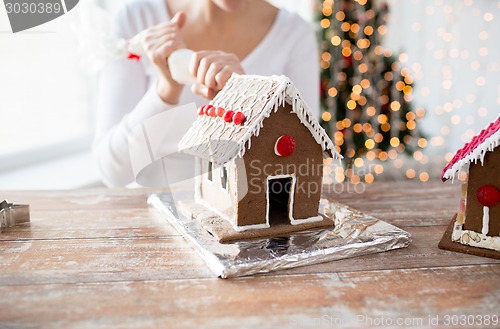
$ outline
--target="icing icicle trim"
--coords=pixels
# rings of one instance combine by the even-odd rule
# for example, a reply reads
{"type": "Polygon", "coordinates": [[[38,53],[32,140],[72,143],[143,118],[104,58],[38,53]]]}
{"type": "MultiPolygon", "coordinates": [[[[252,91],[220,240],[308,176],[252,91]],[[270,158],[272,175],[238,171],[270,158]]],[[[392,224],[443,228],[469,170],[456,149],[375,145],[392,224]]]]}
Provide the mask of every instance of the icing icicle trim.
{"type": "Polygon", "coordinates": [[[258,136],[266,118],[286,104],[290,104],[293,112],[297,115],[300,121],[310,132],[313,137],[326,153],[331,153],[335,159],[342,158],[337,152],[333,143],[319,123],[313,116],[290,79],[284,76],[263,77],[259,76],[242,76],[234,74],[228,82],[224,90],[219,93],[210,104],[216,107],[231,109],[235,114],[238,110],[245,115],[246,119],[230,134],[215,134],[221,131],[220,127],[224,127],[229,124],[223,120],[211,120],[203,116],[198,118],[179,144],[179,149],[186,150],[190,153],[214,160],[219,163],[224,163],[236,157],[242,157],[251,146],[250,142],[253,136],[258,136]],[[200,142],[207,142],[211,145],[200,148],[200,142]],[[229,152],[222,153],[221,148],[229,152]],[[228,143],[234,144],[229,148],[228,143]]]}
{"type": "Polygon", "coordinates": [[[488,127],[483,130],[477,135],[467,144],[462,148],[458,150],[454,157],[444,169],[441,178],[444,180],[450,179],[454,180],[456,174],[462,172],[471,163],[476,163],[481,162],[483,165],[486,153],[492,151],[500,145],[500,117],[498,117],[496,121],[492,122],[488,127]]]}

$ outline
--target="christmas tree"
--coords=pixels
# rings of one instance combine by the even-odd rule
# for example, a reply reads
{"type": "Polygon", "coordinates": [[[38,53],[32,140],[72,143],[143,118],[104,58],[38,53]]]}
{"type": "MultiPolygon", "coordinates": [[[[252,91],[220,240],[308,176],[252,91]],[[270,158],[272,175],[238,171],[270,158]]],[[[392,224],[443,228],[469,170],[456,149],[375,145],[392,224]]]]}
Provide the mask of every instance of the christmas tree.
{"type": "MultiPolygon", "coordinates": [[[[382,44],[382,38],[387,31],[386,20],[389,8],[386,3],[376,7],[373,0],[321,0],[320,20],[321,28],[321,86],[322,124],[334,141],[337,149],[348,161],[348,170],[335,176],[338,182],[345,178],[354,183],[364,180],[369,183],[373,182],[374,176],[384,171],[384,165],[391,161],[395,168],[403,168],[402,154],[410,155],[417,161],[425,161],[425,157],[420,149],[426,146],[427,142],[417,129],[417,120],[425,115],[423,107],[413,111],[411,104],[413,85],[413,79],[408,68],[404,68],[390,49],[385,49],[382,44]],[[356,173],[356,168],[364,168],[356,173]],[[370,162],[374,166],[367,166],[370,162]]],[[[416,178],[416,170],[409,168],[406,172],[406,178],[416,178]]],[[[418,176],[424,181],[428,179],[428,174],[418,176]]]]}

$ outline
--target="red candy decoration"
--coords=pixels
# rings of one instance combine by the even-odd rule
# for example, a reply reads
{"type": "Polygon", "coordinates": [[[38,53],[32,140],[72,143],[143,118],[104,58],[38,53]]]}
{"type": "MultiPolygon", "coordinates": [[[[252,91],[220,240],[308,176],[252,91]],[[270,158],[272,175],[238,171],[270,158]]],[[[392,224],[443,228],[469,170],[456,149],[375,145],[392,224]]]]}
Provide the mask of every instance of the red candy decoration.
{"type": "Polygon", "coordinates": [[[215,116],[215,107],[211,105],[206,105],[205,110],[205,114],[208,116],[213,116],[211,117],[215,116]]]}
{"type": "Polygon", "coordinates": [[[229,110],[224,114],[223,119],[226,122],[231,122],[233,118],[234,112],[235,111],[229,110]]]}
{"type": "Polygon", "coordinates": [[[129,52],[127,56],[127,58],[138,62],[140,61],[141,56],[138,55],[134,53],[130,52],[129,52]]]}
{"type": "Polygon", "coordinates": [[[198,110],[198,115],[204,115],[205,113],[205,106],[207,105],[203,105],[199,107],[198,110]]]}
{"type": "Polygon", "coordinates": [[[205,115],[209,116],[210,115],[209,112],[212,107],[213,109],[213,106],[211,105],[205,105],[205,107],[204,111],[205,115]]]}
{"type": "Polygon", "coordinates": [[[284,135],[280,137],[279,137],[276,141],[274,149],[276,155],[286,157],[292,155],[296,149],[296,145],[295,141],[293,137],[288,135],[284,135]]]}
{"type": "Polygon", "coordinates": [[[236,112],[234,115],[233,120],[234,124],[239,125],[245,121],[246,119],[245,115],[241,112],[236,112]]]}
{"type": "Polygon", "coordinates": [[[224,108],[220,107],[219,107],[216,109],[216,113],[218,117],[223,117],[223,116],[225,112],[224,108]]]}
{"type": "Polygon", "coordinates": [[[477,199],[482,206],[491,207],[497,205],[500,201],[500,190],[494,186],[490,185],[484,185],[480,187],[479,187],[476,193],[476,195],[477,199]]]}

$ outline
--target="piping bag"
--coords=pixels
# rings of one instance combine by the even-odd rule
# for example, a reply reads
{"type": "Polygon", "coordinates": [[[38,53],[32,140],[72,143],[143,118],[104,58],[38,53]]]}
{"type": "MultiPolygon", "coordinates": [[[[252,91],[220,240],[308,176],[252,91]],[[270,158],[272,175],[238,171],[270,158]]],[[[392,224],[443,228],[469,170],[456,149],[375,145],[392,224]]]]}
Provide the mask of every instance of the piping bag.
{"type": "MultiPolygon", "coordinates": [[[[194,53],[195,52],[189,49],[178,49],[171,53],[171,55],[167,59],[169,68],[173,79],[180,84],[189,85],[196,83],[196,79],[189,71],[189,63],[194,53]]],[[[142,46],[142,40],[146,32],[144,31],[138,34],[128,41],[127,46],[128,54],[128,58],[138,60],[144,54],[144,50],[142,46]]]]}
{"type": "MultiPolygon", "coordinates": [[[[83,72],[90,74],[96,74],[108,63],[118,59],[128,58],[129,59],[139,61],[145,52],[142,46],[146,31],[140,32],[128,40],[118,37],[113,30],[113,25],[112,20],[108,12],[107,12],[97,4],[97,0],[86,0],[79,4],[78,19],[70,26],[78,41],[79,64],[83,72]]],[[[168,64],[173,78],[179,83],[188,85],[196,82],[196,80],[189,72],[189,63],[192,57],[193,51],[186,49],[179,49],[171,54],[168,58],[168,64]]]]}

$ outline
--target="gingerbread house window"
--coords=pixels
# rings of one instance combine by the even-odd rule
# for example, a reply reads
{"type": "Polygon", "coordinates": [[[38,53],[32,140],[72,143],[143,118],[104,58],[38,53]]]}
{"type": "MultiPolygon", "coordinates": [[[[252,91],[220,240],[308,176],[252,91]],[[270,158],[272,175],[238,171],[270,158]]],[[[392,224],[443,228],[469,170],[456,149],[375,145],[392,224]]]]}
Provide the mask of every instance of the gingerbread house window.
{"type": "Polygon", "coordinates": [[[228,175],[227,170],[225,166],[221,166],[221,185],[223,189],[227,190],[228,188],[228,175]]]}
{"type": "Polygon", "coordinates": [[[207,178],[209,181],[213,181],[213,163],[210,161],[208,161],[207,166],[207,178]]]}

